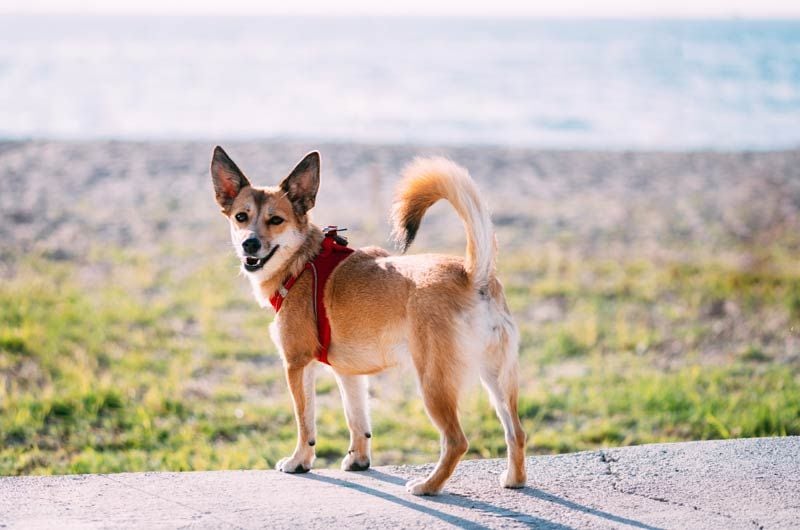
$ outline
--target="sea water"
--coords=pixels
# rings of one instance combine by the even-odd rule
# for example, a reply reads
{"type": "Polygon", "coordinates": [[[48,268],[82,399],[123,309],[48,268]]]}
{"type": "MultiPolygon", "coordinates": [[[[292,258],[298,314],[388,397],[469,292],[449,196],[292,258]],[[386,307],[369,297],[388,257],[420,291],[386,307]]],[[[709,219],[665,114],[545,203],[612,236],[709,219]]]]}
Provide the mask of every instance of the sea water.
{"type": "Polygon", "coordinates": [[[674,149],[776,149],[800,146],[800,21],[734,20],[563,20],[482,18],[81,17],[75,16],[30,17],[0,16],[0,138],[245,139],[289,139],[430,144],[496,144],[553,148],[674,149]]]}

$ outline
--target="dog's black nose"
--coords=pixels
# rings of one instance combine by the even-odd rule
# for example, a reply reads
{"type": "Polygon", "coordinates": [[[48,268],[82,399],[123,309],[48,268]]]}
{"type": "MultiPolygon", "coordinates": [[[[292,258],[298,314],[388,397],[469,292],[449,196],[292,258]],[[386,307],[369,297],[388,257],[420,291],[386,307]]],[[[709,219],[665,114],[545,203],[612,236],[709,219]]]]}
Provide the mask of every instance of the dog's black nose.
{"type": "Polygon", "coordinates": [[[254,254],[260,250],[261,246],[260,241],[256,238],[249,238],[242,243],[242,246],[245,252],[249,254],[254,254]]]}

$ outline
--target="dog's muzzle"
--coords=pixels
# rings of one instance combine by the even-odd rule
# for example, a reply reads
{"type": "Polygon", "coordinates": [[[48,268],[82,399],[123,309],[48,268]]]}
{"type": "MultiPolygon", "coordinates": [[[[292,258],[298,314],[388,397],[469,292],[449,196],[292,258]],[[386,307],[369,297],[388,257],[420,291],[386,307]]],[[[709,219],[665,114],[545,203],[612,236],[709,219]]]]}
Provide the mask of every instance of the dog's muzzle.
{"type": "Polygon", "coordinates": [[[254,272],[260,270],[278,250],[279,245],[275,245],[271,251],[263,258],[259,258],[251,256],[245,257],[243,260],[243,266],[247,272],[254,272]]]}

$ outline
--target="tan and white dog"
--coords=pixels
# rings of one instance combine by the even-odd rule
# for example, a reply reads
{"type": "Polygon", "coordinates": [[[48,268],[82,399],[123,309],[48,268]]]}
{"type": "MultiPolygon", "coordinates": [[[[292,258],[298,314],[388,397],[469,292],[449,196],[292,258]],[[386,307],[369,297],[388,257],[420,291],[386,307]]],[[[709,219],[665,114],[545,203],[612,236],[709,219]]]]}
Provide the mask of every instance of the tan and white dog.
{"type": "MultiPolygon", "coordinates": [[[[350,436],[350,448],[342,463],[342,470],[366,470],[370,464],[370,425],[367,400],[367,376],[396,365],[409,355],[415,369],[427,413],[441,434],[441,456],[430,476],[408,482],[407,490],[416,495],[434,495],[440,492],[469,446],[458,417],[458,399],[470,368],[477,368],[504,429],[508,452],[508,468],[501,477],[503,487],[522,488],[527,480],[524,460],[526,437],[518,416],[518,334],[495,272],[496,244],[489,214],[468,171],[445,158],[421,158],[406,167],[391,210],[394,231],[404,251],[411,245],[426,210],[441,198],[450,202],[464,223],[467,239],[465,258],[433,254],[393,256],[377,246],[358,249],[334,270],[324,289],[324,302],[332,331],[328,359],[342,394],[350,436]]],[[[211,172],[217,201],[229,221],[232,243],[260,306],[265,306],[287,278],[299,275],[269,329],[282,358],[297,420],[298,440],[294,454],[278,462],[276,469],[289,473],[308,472],[315,457],[314,364],[319,342],[313,304],[312,274],[301,274],[306,263],[319,253],[324,233],[308,218],[319,187],[320,154],[311,151],[277,187],[254,187],[221,147],[214,148],[211,172]]]]}

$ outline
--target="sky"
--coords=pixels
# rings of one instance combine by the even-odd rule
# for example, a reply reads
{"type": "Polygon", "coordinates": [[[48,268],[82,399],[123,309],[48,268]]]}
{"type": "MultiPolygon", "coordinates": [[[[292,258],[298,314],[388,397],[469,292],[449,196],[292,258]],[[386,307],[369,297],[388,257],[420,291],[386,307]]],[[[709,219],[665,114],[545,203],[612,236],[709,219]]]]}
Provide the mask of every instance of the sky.
{"type": "Polygon", "coordinates": [[[585,17],[721,17],[800,18],[800,0],[559,0],[555,2],[539,0],[493,0],[489,3],[485,0],[383,0],[293,0],[289,1],[249,0],[3,0],[0,4],[0,14],[144,14],[167,15],[377,15],[468,16],[527,16],[550,17],[580,16],[585,17]]]}

